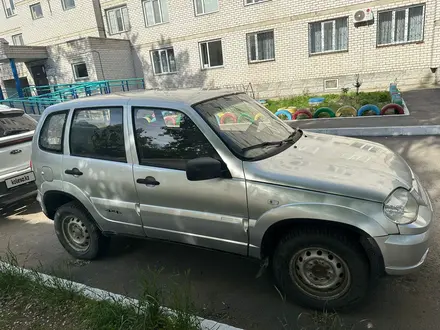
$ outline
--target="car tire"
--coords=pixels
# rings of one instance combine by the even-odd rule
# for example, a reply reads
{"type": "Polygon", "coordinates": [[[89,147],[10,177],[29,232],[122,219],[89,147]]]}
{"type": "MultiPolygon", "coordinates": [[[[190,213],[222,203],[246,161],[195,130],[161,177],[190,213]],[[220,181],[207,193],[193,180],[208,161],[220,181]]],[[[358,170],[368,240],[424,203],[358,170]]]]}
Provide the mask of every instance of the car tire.
{"type": "Polygon", "coordinates": [[[102,234],[99,229],[89,215],[84,210],[82,206],[76,202],[69,202],[58,209],[55,214],[54,221],[55,231],[60,242],[67,252],[77,259],[92,260],[103,254],[103,252],[107,250],[110,239],[102,234]]]}
{"type": "Polygon", "coordinates": [[[371,284],[368,259],[359,243],[343,232],[335,231],[330,229],[312,228],[304,228],[291,232],[281,240],[274,252],[272,263],[273,272],[277,286],[287,298],[302,306],[318,310],[327,310],[349,309],[355,306],[365,298],[371,284]]]}

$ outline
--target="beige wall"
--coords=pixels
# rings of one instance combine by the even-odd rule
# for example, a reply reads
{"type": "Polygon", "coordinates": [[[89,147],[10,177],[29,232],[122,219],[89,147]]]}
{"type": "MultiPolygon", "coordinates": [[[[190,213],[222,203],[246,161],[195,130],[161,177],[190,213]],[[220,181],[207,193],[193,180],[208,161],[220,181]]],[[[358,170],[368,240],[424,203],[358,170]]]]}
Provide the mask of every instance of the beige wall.
{"type": "Polygon", "coordinates": [[[108,29],[105,17],[105,10],[125,3],[128,8],[131,28],[128,32],[114,35],[110,37],[130,39],[133,44],[138,65],[142,66],[147,82],[154,86],[161,85],[181,85],[202,84],[206,86],[246,85],[250,82],[260,96],[275,96],[296,93],[304,90],[323,92],[324,79],[339,78],[339,87],[352,87],[355,75],[360,74],[364,89],[385,88],[390,82],[397,81],[402,88],[412,88],[432,85],[436,80],[429,68],[440,66],[439,26],[434,23],[439,15],[440,8],[436,8],[437,0],[418,1],[414,0],[392,1],[388,0],[366,1],[356,0],[308,1],[306,6],[302,1],[275,0],[244,6],[242,1],[219,0],[219,12],[195,17],[192,1],[168,0],[169,23],[149,27],[145,26],[142,6],[140,0],[101,0],[102,10],[107,33],[108,29]],[[377,20],[377,11],[390,8],[396,8],[419,3],[426,3],[425,15],[424,38],[422,43],[396,45],[385,47],[376,47],[377,20]],[[323,54],[309,57],[308,40],[308,22],[348,16],[349,36],[349,52],[323,54]],[[246,42],[246,33],[259,31],[274,28],[275,40],[275,61],[262,63],[248,64],[246,42]],[[176,75],[154,76],[151,69],[150,50],[163,45],[173,46],[176,57],[181,61],[176,75]],[[222,38],[224,68],[201,70],[198,42],[217,38],[222,38]],[[354,27],[352,16],[357,9],[371,8],[375,15],[375,22],[368,26],[354,27]],[[433,34],[437,39],[433,43],[433,34]]]}

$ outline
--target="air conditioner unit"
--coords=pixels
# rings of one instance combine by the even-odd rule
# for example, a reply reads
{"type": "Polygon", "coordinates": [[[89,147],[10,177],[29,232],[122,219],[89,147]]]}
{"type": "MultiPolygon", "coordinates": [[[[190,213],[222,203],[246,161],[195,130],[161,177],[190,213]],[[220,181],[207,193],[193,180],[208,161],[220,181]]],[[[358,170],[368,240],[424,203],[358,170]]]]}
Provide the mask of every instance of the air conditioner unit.
{"type": "Polygon", "coordinates": [[[355,24],[360,23],[372,21],[374,18],[373,12],[372,10],[368,8],[368,9],[359,10],[354,13],[354,18],[353,16],[354,22],[355,24]]]}

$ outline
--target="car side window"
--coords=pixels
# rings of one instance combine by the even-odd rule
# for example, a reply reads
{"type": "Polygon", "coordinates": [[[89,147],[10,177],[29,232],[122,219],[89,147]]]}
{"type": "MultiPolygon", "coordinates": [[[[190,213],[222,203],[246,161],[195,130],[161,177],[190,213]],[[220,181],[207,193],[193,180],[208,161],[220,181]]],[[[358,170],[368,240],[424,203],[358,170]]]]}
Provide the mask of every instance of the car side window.
{"type": "Polygon", "coordinates": [[[123,107],[107,107],[105,108],[81,109],[76,109],[73,116],[70,133],[70,154],[75,156],[106,160],[121,162],[127,162],[126,155],[123,130],[123,107]]]}
{"type": "Polygon", "coordinates": [[[134,107],[133,110],[133,122],[135,134],[135,139],[140,165],[168,168],[179,170],[185,170],[187,161],[193,159],[200,157],[209,157],[220,159],[220,157],[212,145],[189,117],[179,111],[160,109],[134,107]]]}
{"type": "Polygon", "coordinates": [[[57,153],[63,153],[63,140],[67,115],[68,115],[68,110],[60,112],[53,113],[47,116],[40,132],[39,141],[39,147],[43,150],[50,152],[57,153]]]}

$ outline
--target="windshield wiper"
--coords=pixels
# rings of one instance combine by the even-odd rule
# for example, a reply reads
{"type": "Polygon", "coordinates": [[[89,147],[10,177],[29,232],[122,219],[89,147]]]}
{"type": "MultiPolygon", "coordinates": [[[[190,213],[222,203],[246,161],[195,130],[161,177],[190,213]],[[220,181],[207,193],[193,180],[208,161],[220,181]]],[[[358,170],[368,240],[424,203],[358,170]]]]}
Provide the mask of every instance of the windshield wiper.
{"type": "Polygon", "coordinates": [[[280,146],[284,144],[285,143],[292,142],[296,142],[297,139],[295,139],[296,135],[301,132],[299,129],[295,129],[295,131],[293,132],[285,139],[278,141],[263,142],[252,146],[247,147],[242,149],[242,152],[245,152],[253,149],[260,148],[268,146],[280,146]]]}

